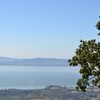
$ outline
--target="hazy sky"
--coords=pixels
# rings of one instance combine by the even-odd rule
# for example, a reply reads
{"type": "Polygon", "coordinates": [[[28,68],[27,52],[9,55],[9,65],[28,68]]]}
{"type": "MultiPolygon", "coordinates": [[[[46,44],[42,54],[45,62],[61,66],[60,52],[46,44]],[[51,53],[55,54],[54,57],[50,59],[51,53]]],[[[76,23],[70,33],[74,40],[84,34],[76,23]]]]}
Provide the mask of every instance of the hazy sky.
{"type": "Polygon", "coordinates": [[[73,56],[76,48],[78,47],[80,39],[84,39],[85,40],[94,38],[99,39],[99,37],[95,34],[98,33],[98,32],[95,27],[96,22],[100,19],[98,17],[100,14],[100,0],[0,0],[0,56],[15,57],[20,58],[29,57],[27,58],[42,57],[46,57],[65,58],[69,58],[73,56]]]}

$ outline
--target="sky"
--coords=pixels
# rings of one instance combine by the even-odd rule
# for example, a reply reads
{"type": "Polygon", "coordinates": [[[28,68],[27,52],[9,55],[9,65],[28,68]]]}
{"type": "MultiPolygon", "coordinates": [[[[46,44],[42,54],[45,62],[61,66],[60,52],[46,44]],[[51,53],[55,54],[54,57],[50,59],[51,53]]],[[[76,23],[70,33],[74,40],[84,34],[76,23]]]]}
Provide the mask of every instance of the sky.
{"type": "Polygon", "coordinates": [[[100,39],[97,35],[98,31],[95,26],[98,20],[99,20],[100,12],[100,0],[0,0],[0,56],[12,57],[17,58],[33,58],[37,57],[54,58],[64,58],[62,59],[71,58],[75,53],[75,51],[78,47],[80,43],[80,39],[87,40],[96,38],[95,39],[99,40],[100,39]]]}

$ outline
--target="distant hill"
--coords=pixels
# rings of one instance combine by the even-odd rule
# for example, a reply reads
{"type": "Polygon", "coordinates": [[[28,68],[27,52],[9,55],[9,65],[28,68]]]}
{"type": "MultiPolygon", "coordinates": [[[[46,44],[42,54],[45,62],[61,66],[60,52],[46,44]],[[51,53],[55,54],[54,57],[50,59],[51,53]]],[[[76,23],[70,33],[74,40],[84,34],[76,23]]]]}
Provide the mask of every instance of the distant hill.
{"type": "Polygon", "coordinates": [[[52,58],[40,58],[26,59],[20,59],[14,58],[4,57],[0,57],[0,66],[68,66],[68,63],[66,59],[62,59],[52,58]]]}

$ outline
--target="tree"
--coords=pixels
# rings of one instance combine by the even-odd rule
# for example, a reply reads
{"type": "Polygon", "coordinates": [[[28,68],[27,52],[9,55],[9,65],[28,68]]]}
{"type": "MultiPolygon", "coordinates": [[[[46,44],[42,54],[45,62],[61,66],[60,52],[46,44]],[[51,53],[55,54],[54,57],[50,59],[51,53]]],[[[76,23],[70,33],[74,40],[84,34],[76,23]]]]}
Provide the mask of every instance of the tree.
{"type": "MultiPolygon", "coordinates": [[[[78,80],[76,84],[77,84],[76,88],[77,90],[86,91],[86,88],[92,85],[95,86],[99,87],[100,89],[100,42],[96,42],[96,40],[94,39],[92,40],[85,41],[81,40],[80,39],[81,44],[80,42],[79,48],[76,49],[76,55],[69,60],[69,64],[72,66],[76,66],[79,65],[81,66],[80,69],[81,78],[78,80]]],[[[96,27],[99,31],[100,29],[100,21],[98,21],[97,25],[96,23],[96,27]]],[[[100,34],[100,33],[98,34],[99,36],[100,34]]]]}

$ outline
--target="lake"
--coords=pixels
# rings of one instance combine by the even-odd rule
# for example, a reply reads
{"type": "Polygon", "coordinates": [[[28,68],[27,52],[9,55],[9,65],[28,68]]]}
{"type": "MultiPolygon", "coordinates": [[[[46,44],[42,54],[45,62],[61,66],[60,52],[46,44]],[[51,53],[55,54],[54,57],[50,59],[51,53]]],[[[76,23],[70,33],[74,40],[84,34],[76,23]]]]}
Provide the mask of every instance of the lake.
{"type": "Polygon", "coordinates": [[[45,86],[52,85],[57,85],[61,86],[74,87],[78,78],[80,77],[79,71],[79,67],[75,67],[59,66],[60,67],[54,66],[44,66],[46,67],[42,66],[0,66],[0,89],[13,89],[11,88],[18,89],[29,89],[44,88],[45,86]]]}

